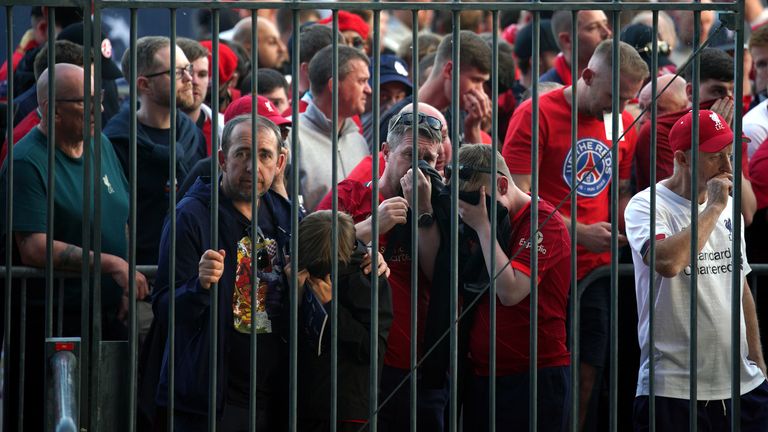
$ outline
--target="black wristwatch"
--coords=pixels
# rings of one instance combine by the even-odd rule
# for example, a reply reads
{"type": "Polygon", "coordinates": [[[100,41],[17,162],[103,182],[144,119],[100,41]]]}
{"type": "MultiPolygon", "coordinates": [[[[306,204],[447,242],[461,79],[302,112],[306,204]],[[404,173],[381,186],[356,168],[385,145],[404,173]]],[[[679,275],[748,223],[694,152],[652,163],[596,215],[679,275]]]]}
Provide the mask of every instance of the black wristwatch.
{"type": "Polygon", "coordinates": [[[432,226],[433,225],[435,221],[432,213],[424,213],[420,214],[417,221],[418,225],[419,228],[423,228],[432,226]]]}

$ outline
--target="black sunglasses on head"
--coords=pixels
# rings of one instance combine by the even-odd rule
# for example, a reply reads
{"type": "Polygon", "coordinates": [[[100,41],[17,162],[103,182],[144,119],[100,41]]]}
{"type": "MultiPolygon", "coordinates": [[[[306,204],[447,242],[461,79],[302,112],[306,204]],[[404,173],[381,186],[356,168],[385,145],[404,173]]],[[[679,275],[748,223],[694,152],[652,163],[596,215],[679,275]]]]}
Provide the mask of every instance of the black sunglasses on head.
{"type": "Polygon", "coordinates": [[[393,127],[399,124],[403,124],[407,126],[411,126],[415,123],[419,125],[421,124],[425,124],[435,131],[441,132],[444,124],[436,117],[428,115],[422,113],[418,113],[417,121],[414,123],[414,113],[412,112],[400,113],[390,125],[393,127]]]}

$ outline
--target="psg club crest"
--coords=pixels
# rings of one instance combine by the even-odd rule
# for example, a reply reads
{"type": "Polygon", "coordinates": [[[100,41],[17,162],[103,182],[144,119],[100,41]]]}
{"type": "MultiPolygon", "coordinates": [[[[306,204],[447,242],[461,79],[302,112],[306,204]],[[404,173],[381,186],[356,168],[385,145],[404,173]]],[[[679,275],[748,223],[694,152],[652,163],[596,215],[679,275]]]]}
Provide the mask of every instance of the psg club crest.
{"type": "MultiPolygon", "coordinates": [[[[592,138],[584,138],[577,142],[576,172],[577,192],[579,196],[588,197],[595,197],[601,194],[610,183],[612,175],[612,163],[610,149],[607,145],[600,141],[592,138]]],[[[571,160],[571,151],[569,151],[566,156],[563,162],[563,178],[569,187],[574,187],[571,183],[571,175],[572,171],[571,160]]]]}

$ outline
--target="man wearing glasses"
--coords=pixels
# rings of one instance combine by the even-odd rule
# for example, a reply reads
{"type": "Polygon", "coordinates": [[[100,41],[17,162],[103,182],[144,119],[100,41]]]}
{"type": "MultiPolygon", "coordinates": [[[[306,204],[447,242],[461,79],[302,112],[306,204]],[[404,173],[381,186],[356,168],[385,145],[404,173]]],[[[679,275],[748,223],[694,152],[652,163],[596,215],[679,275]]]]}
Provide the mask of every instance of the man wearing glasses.
{"type": "MultiPolygon", "coordinates": [[[[13,155],[14,171],[13,179],[8,179],[8,160],[0,172],[1,195],[4,209],[11,204],[13,211],[12,233],[3,232],[1,237],[13,234],[15,241],[14,253],[14,264],[44,268],[46,264],[47,223],[48,173],[48,136],[55,131],[53,261],[54,270],[77,272],[82,270],[84,157],[88,151],[93,162],[93,142],[83,143],[84,125],[89,125],[93,134],[94,114],[101,112],[100,104],[90,106],[89,121],[85,117],[84,84],[84,71],[81,67],[65,63],[55,64],[55,118],[49,118],[48,71],[43,72],[37,82],[37,95],[42,121],[15,146],[13,155]],[[12,181],[15,200],[9,203],[5,194],[8,181],[12,181]]],[[[129,268],[125,259],[127,250],[126,225],[128,221],[129,199],[128,186],[110,142],[101,136],[101,171],[99,179],[89,179],[89,184],[100,186],[102,224],[101,231],[102,335],[105,340],[127,340],[127,329],[122,321],[127,311],[129,268]]],[[[42,280],[30,280],[30,305],[26,313],[35,318],[27,320],[26,345],[26,369],[32,371],[42,370],[45,314],[42,280]]],[[[81,279],[66,279],[63,286],[63,322],[62,336],[80,336],[81,279]]],[[[27,430],[42,430],[39,408],[43,402],[43,376],[37,373],[26,374],[24,406],[31,409],[25,416],[27,430]]],[[[147,293],[147,281],[142,274],[136,273],[136,296],[142,299],[147,293]]],[[[18,305],[13,308],[15,314],[23,309],[18,305]]]]}
{"type": "MultiPolygon", "coordinates": [[[[177,188],[178,182],[174,179],[169,179],[169,147],[171,120],[170,76],[176,76],[176,106],[180,108],[192,106],[194,102],[192,87],[192,66],[180,48],[176,47],[176,67],[170,67],[170,42],[167,37],[143,37],[137,41],[136,63],[137,77],[127,77],[136,81],[140,106],[137,112],[137,205],[137,264],[157,265],[159,242],[163,221],[168,209],[170,187],[177,188]]],[[[199,128],[181,111],[176,110],[176,179],[184,179],[196,162],[206,156],[205,138],[199,128]]],[[[127,177],[129,177],[130,119],[130,107],[125,107],[105,127],[104,132],[114,144],[116,152],[127,177]]],[[[122,68],[129,75],[131,54],[129,49],[122,58],[122,68]]]]}
{"type": "MultiPolygon", "coordinates": [[[[386,166],[379,180],[378,222],[379,226],[379,249],[391,271],[389,281],[392,292],[393,322],[388,335],[380,386],[382,400],[390,396],[403,379],[407,377],[410,369],[411,301],[411,247],[409,243],[411,223],[418,223],[422,236],[419,244],[430,244],[437,233],[432,213],[431,185],[420,169],[418,215],[414,210],[415,205],[411,202],[412,178],[413,127],[418,128],[417,158],[434,168],[438,157],[438,150],[442,143],[442,122],[435,117],[420,113],[402,112],[392,118],[388,131],[388,141],[381,146],[386,166]]],[[[356,223],[357,238],[365,243],[372,241],[372,224],[371,209],[373,194],[372,183],[347,179],[338,184],[338,209],[351,215],[356,223]]],[[[419,385],[418,412],[419,430],[442,431],[448,395],[444,388],[432,389],[419,385]]],[[[399,388],[380,413],[380,430],[389,431],[408,430],[409,394],[407,385],[399,388]]],[[[423,339],[430,288],[429,269],[421,267],[418,277],[419,309],[419,340],[423,339]]],[[[318,210],[331,209],[332,197],[330,192],[318,205],[318,210]]],[[[420,259],[422,265],[426,262],[420,259]]]]}

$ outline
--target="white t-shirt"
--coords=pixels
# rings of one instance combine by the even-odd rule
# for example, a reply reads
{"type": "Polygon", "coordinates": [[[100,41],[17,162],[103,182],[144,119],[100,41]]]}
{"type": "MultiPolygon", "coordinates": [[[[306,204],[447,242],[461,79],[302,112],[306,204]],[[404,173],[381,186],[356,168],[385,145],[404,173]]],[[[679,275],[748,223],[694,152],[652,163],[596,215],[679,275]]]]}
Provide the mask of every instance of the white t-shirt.
{"type": "MultiPolygon", "coordinates": [[[[720,215],[715,228],[699,255],[697,322],[698,332],[698,400],[731,399],[731,279],[733,270],[732,259],[732,204],[731,199],[720,215]]],[[[690,282],[690,265],[683,272],[672,278],[664,278],[656,272],[654,293],[655,315],[654,329],[655,345],[653,352],[655,359],[655,395],[689,400],[690,282]]],[[[640,368],[638,376],[637,395],[649,395],[649,289],[650,269],[643,261],[643,254],[647,251],[650,241],[650,187],[633,197],[625,210],[626,231],[633,255],[638,313],[638,337],[641,350],[640,368]]],[[[690,201],[678,195],[658,182],[656,208],[656,238],[660,239],[674,235],[690,225],[690,201]]],[[[741,318],[741,394],[747,393],[760,385],[765,378],[755,363],[747,359],[746,327],[742,307],[741,318]]],[[[745,245],[742,240],[742,284],[750,269],[746,259],[745,245]]],[[[698,206],[701,213],[706,204],[698,206]]],[[[743,240],[743,222],[741,235],[743,240]]]]}
{"type": "Polygon", "coordinates": [[[742,122],[744,134],[752,140],[748,144],[748,156],[751,160],[752,156],[759,147],[768,137],[768,98],[754,107],[744,115],[742,122]]]}

